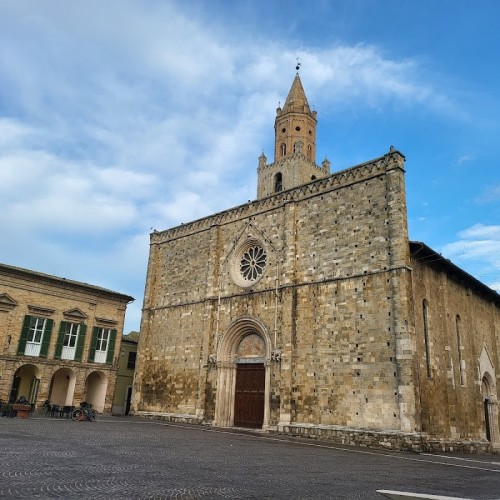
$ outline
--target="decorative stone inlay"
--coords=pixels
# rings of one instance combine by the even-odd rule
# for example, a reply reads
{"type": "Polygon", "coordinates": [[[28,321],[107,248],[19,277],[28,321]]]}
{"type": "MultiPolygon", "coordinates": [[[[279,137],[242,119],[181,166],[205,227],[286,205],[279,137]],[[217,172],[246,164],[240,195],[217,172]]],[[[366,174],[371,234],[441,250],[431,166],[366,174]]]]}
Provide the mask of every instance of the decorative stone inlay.
{"type": "Polygon", "coordinates": [[[87,315],[84,313],[78,308],[76,308],[66,311],[63,312],[63,316],[67,319],[73,321],[79,322],[83,321],[87,319],[87,315]]]}
{"type": "Polygon", "coordinates": [[[41,316],[49,316],[55,313],[55,309],[51,308],[48,308],[34,305],[28,304],[28,308],[31,313],[41,316]]]}
{"type": "Polygon", "coordinates": [[[236,353],[236,358],[256,358],[265,356],[265,346],[263,341],[259,335],[255,334],[250,334],[243,338],[238,346],[236,353]]]}
{"type": "Polygon", "coordinates": [[[117,321],[112,319],[104,318],[100,317],[96,317],[95,319],[98,323],[109,326],[112,326],[117,324],[117,321]]]}
{"type": "Polygon", "coordinates": [[[277,362],[281,362],[282,356],[282,351],[278,349],[271,351],[271,361],[277,362]]]}
{"type": "Polygon", "coordinates": [[[8,312],[18,305],[18,303],[7,294],[6,295],[5,293],[0,295],[0,311],[8,312]]]}

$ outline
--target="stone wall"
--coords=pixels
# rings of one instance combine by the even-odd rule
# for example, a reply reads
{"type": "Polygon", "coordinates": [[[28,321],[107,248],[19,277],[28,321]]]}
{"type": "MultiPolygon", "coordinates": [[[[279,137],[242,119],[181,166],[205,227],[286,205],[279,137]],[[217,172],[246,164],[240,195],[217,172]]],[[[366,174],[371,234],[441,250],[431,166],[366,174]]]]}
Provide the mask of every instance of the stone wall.
{"type": "MultiPolygon", "coordinates": [[[[499,395],[498,391],[500,340],[499,334],[500,316],[499,307],[491,297],[486,297],[460,276],[449,271],[446,267],[447,263],[439,256],[423,258],[417,251],[412,261],[412,273],[418,353],[417,357],[420,392],[422,430],[430,435],[451,439],[486,439],[486,431],[482,385],[484,370],[481,358],[485,357],[490,365],[487,371],[492,371],[492,403],[497,403],[499,395]],[[427,303],[428,350],[426,355],[423,309],[424,299],[427,303]]],[[[496,424],[498,434],[498,416],[496,424]]]]}
{"type": "Polygon", "coordinates": [[[269,427],[276,427],[281,423],[336,424],[400,430],[412,422],[411,410],[414,396],[412,372],[401,346],[402,338],[411,355],[411,330],[408,326],[408,253],[403,168],[403,157],[395,151],[384,157],[303,186],[162,232],[151,234],[151,248],[136,376],[134,411],[202,416],[206,420],[213,421],[218,397],[217,367],[208,363],[210,355],[217,357],[219,342],[239,317],[257,318],[271,342],[270,350],[281,352],[280,363],[268,363],[269,381],[269,427]],[[234,281],[235,256],[240,245],[249,239],[261,242],[267,253],[266,272],[255,285],[243,288],[234,281]]]}

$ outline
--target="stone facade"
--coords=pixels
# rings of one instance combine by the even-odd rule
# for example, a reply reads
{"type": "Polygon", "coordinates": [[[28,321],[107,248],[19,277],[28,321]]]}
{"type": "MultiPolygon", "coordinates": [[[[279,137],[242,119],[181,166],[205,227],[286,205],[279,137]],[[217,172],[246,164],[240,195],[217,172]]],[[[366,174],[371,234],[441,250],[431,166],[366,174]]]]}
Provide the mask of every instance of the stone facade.
{"type": "Polygon", "coordinates": [[[466,439],[487,439],[497,446],[500,441],[498,433],[498,392],[500,344],[500,296],[420,242],[411,242],[412,279],[417,337],[417,373],[420,389],[418,411],[423,432],[447,440],[458,441],[466,439]]]}
{"type": "MultiPolygon", "coordinates": [[[[469,437],[481,449],[488,446],[480,411],[475,412],[474,432],[456,434],[425,418],[424,406],[434,406],[436,394],[422,385],[420,361],[422,356],[421,325],[416,318],[418,288],[414,281],[407,226],[403,155],[392,147],[386,155],[330,175],[328,162],[317,168],[314,156],[304,154],[305,132],[315,141],[316,114],[311,114],[297,74],[283,110],[277,109],[275,162],[268,166],[263,155],[259,158],[257,200],[188,224],[152,234],[132,412],[157,418],[208,423],[217,426],[249,425],[272,431],[333,438],[366,444],[389,442],[396,448],[406,441],[411,449],[438,438],[455,439],[469,437]],[[297,134],[286,138],[286,148],[280,149],[280,133],[286,134],[291,125],[297,134]]],[[[494,317],[488,324],[490,339],[498,338],[498,302],[490,307],[494,317]]]]}
{"type": "Polygon", "coordinates": [[[0,400],[13,402],[23,395],[36,407],[46,400],[61,406],[73,406],[85,400],[93,404],[98,411],[107,413],[111,411],[111,406],[116,380],[116,353],[119,353],[126,307],[133,298],[129,296],[98,287],[41,273],[0,264],[0,400]]]}

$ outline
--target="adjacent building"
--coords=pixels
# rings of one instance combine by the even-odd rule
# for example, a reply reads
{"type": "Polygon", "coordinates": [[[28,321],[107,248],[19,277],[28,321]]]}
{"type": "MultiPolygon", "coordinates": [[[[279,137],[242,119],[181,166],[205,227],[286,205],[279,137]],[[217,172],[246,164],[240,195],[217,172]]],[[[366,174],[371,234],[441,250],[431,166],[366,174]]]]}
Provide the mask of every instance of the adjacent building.
{"type": "Polygon", "coordinates": [[[130,410],[132,395],[133,382],[139,336],[139,332],[131,332],[127,335],[123,336],[120,353],[118,360],[118,365],[116,387],[113,400],[112,415],[128,415],[130,410]]]}
{"type": "Polygon", "coordinates": [[[0,263],[0,400],[13,402],[24,396],[32,404],[36,406],[47,400],[60,406],[72,406],[84,401],[91,402],[99,412],[110,413],[116,381],[117,361],[120,352],[126,306],[135,299],[127,295],[84,283],[7,265],[0,263]]]}
{"type": "Polygon", "coordinates": [[[380,157],[332,174],[328,160],[316,165],[316,112],[311,110],[297,73],[285,103],[276,113],[274,162],[268,163],[263,153],[258,160],[257,200],[168,230],[152,233],[136,372],[133,414],[226,427],[255,427],[270,431],[319,436],[339,441],[415,449],[483,449],[500,444],[497,409],[500,345],[499,295],[421,243],[410,242],[408,235],[405,186],[405,157],[393,147],[380,157]]]}

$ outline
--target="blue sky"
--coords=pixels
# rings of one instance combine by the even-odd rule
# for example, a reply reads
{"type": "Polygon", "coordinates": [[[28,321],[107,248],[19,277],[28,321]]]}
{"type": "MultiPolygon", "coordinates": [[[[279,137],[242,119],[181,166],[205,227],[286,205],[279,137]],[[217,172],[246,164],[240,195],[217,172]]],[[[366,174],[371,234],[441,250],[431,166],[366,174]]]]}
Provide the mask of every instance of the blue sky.
{"type": "Polygon", "coordinates": [[[498,151],[500,132],[500,1],[470,1],[338,0],[234,1],[92,0],[68,2],[64,0],[0,0],[0,190],[2,202],[0,262],[106,287],[137,298],[128,308],[125,332],[139,329],[151,229],[161,230],[255,199],[257,158],[263,150],[272,162],[275,108],[284,102],[294,76],[297,56],[301,62],[301,78],[310,104],[318,111],[317,162],[329,157],[332,172],[384,155],[392,144],[406,156],[406,184],[410,239],[422,241],[488,285],[500,291],[500,182],[498,151]]]}

